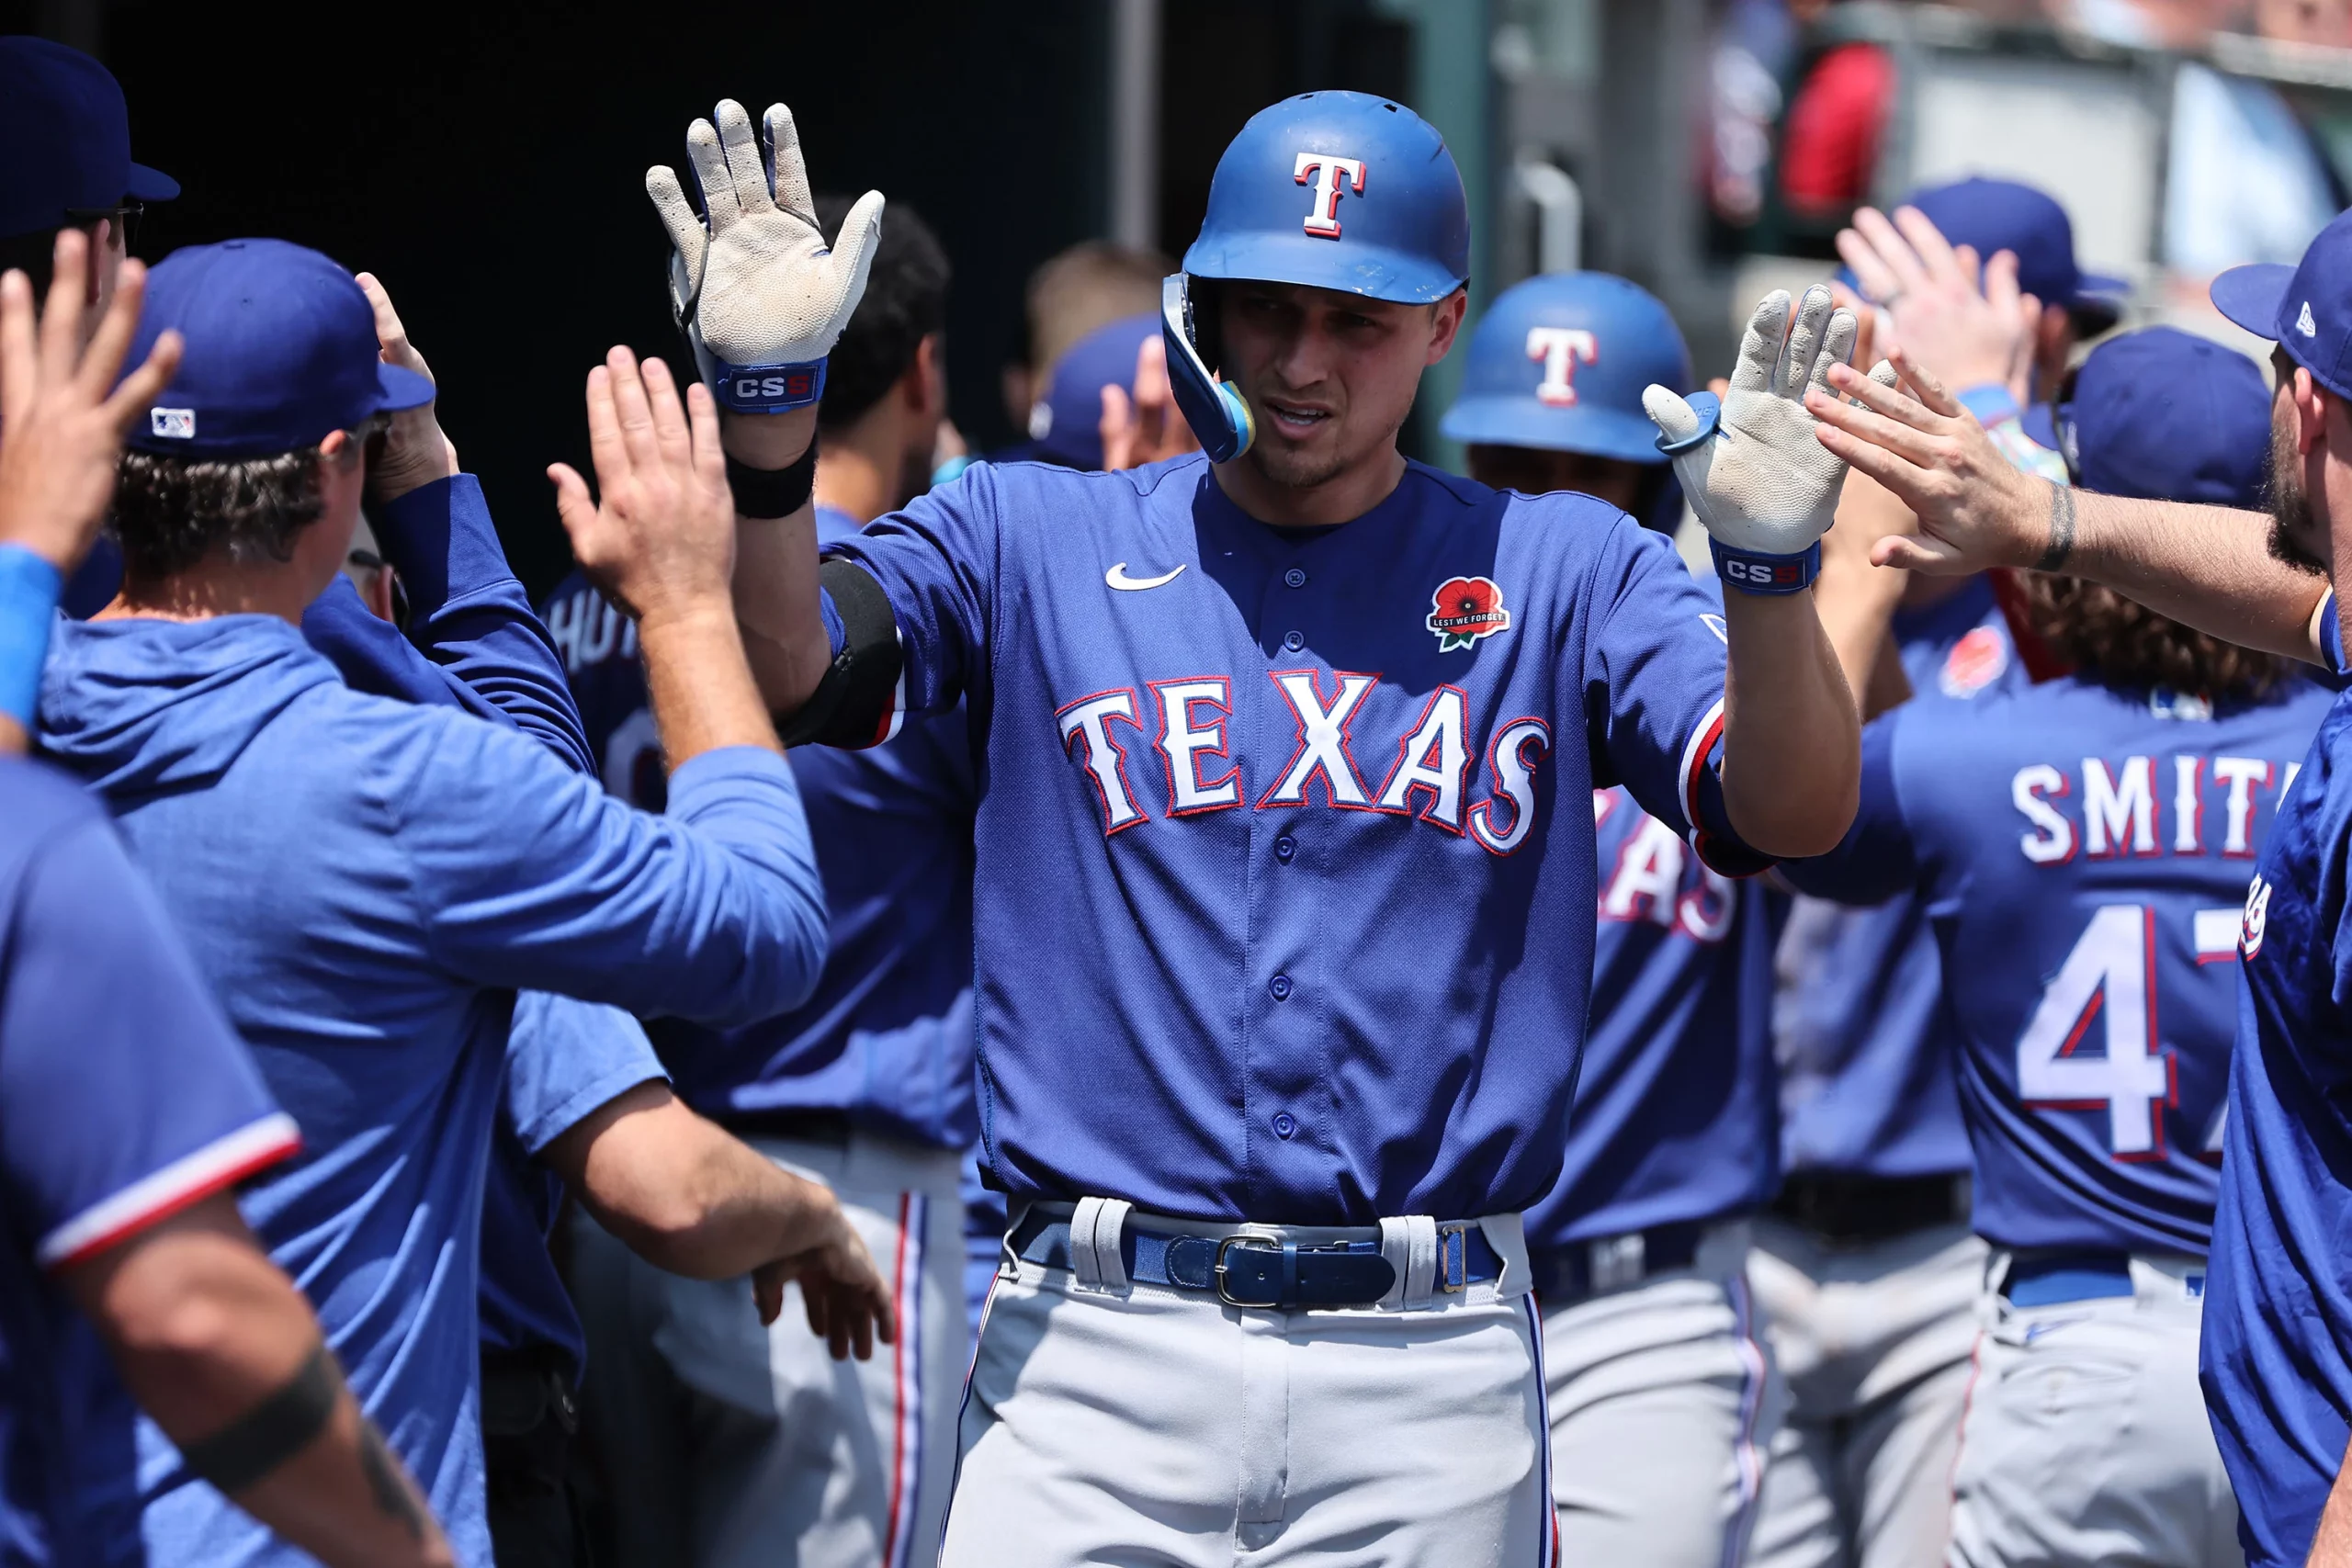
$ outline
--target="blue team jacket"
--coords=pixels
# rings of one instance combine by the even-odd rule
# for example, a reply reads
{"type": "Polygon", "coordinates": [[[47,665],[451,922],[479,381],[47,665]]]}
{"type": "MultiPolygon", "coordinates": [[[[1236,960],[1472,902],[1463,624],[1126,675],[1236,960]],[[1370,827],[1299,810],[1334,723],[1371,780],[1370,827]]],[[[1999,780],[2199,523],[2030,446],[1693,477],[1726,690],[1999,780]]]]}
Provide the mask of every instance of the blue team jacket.
{"type": "MultiPolygon", "coordinates": [[[[132,619],[59,627],[38,721],[43,747],[102,793],[281,1101],[305,1132],[306,1156],[249,1193],[245,1211],[275,1257],[310,1294],[362,1401],[419,1477],[465,1563],[488,1563],[475,1380],[476,1234],[514,988],[529,987],[714,1024],[744,1023],[798,1003],[824,957],[824,909],[795,784],[780,756],[751,748],[706,753],[673,775],[670,817],[652,818],[619,805],[528,737],[447,707],[415,707],[350,690],[291,624],[250,615],[189,624],[132,619]]],[[[149,1551],[157,1562],[300,1561],[180,1467],[175,1451],[152,1427],[141,1434],[149,1551]]]]}

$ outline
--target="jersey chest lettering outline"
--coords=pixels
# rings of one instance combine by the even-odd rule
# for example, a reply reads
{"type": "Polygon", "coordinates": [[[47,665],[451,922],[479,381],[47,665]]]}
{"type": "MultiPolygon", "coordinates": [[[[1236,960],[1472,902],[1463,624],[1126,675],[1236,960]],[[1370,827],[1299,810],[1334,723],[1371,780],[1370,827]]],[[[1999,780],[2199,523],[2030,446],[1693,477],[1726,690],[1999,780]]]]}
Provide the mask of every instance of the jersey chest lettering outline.
{"type": "Polygon", "coordinates": [[[2256,850],[2254,822],[2260,794],[2268,794],[2274,805],[2293,784],[2300,763],[2234,755],[2176,755],[2170,758],[2169,792],[2160,787],[2159,758],[2143,754],[2120,759],[2083,758],[2075,775],[2050,762],[2018,768],[2011,779],[2010,803],[2030,829],[2016,840],[2024,858],[2037,865],[2066,864],[2080,852],[2093,859],[2220,854],[2227,858],[2252,859],[2256,850]],[[2209,791],[2220,794],[2218,822],[2208,817],[2209,791]],[[2079,822],[2060,803],[2079,798],[2079,822]]]}
{"type": "MultiPolygon", "coordinates": [[[[1396,742],[1396,756],[1375,788],[1356,757],[1353,727],[1380,676],[1334,671],[1329,693],[1320,671],[1270,671],[1269,677],[1295,727],[1294,746],[1252,808],[1300,808],[1314,806],[1414,818],[1458,837],[1467,836],[1498,857],[1516,852],[1532,829],[1537,807],[1536,770],[1553,746],[1548,724],[1533,716],[1513,718],[1496,731],[1482,758],[1470,735],[1469,700],[1461,687],[1440,683],[1396,742]],[[1487,791],[1474,802],[1471,795],[1482,777],[1487,791]]],[[[1243,768],[1230,739],[1234,708],[1229,678],[1204,674],[1148,682],[1094,693],[1062,705],[1055,713],[1058,739],[1094,793],[1105,838],[1151,821],[1155,812],[1136,788],[1137,773],[1149,775],[1130,748],[1148,745],[1161,762],[1160,814],[1172,818],[1240,807],[1249,800],[1243,768]]]]}

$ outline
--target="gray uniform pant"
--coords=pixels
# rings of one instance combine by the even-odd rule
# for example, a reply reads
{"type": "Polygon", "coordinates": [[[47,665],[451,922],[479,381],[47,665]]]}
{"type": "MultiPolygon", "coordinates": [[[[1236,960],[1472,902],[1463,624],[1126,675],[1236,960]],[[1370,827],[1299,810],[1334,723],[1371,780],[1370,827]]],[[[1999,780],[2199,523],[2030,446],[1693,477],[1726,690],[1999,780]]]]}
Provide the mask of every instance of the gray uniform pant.
{"type": "Polygon", "coordinates": [[[1553,1448],[1553,1487],[1563,1562],[1575,1565],[1640,1564],[1646,1568],[1732,1568],[1742,1560],[1758,1497],[1766,1447],[1782,1417],[1785,1398],[1762,1345],[1743,1272],[1750,1227],[1733,1223],[1703,1237],[1694,1266],[1545,1310],[1543,1320],[1553,1448]]]}
{"type": "MultiPolygon", "coordinates": [[[[945,1568],[1065,1568],[1111,1562],[1165,1568],[1479,1568],[1551,1563],[1541,1336],[1515,1215],[1487,1229],[1508,1266],[1503,1280],[1433,1295],[1424,1262],[1414,1304],[1361,1310],[1287,1313],[1234,1308],[1204,1295],[1127,1282],[1116,1260],[1117,1218],[1097,1232],[1084,1212],[1073,1228],[1093,1237],[1070,1271],[1008,1259],[985,1314],[961,1427],[962,1459],[941,1559],[945,1568]]],[[[1166,1234],[1216,1234],[1233,1229],[1136,1215],[1127,1222],[1166,1234]]],[[[1334,1233],[1253,1226],[1310,1242],[1334,1233]]]]}
{"type": "Polygon", "coordinates": [[[1933,1227],[1869,1246],[1831,1247],[1798,1227],[1770,1218],[1758,1222],[1747,1272],[1778,1367],[1792,1399],[1790,1414],[1770,1447],[1761,1508],[1747,1557],[1752,1568],[1925,1568],[1942,1560],[1951,1529],[1951,1478],[1984,1278],[1986,1247],[1960,1224],[1933,1227]]]}
{"type": "Polygon", "coordinates": [[[760,1325],[747,1279],[701,1282],[667,1274],[636,1258],[582,1214],[575,1231],[573,1284],[590,1345],[582,1406],[610,1478],[616,1535],[602,1557],[620,1568],[931,1568],[952,1474],[957,1391],[968,1359],[957,1155],[900,1141],[854,1133],[844,1145],[756,1138],[752,1143],[781,1166],[831,1188],[892,1286],[900,1326],[897,1347],[878,1346],[870,1362],[837,1361],[808,1330],[797,1284],[773,1326],[760,1325]]]}
{"type": "MultiPolygon", "coordinates": [[[[1951,1568],[2046,1568],[2091,1563],[2143,1568],[2232,1568],[2245,1561],[2236,1537],[2237,1511],[2201,1397],[2197,1369],[2204,1263],[2187,1258],[2136,1258],[2132,1264],[2134,1295],[2020,1308],[1988,1292],[1954,1483],[1951,1568]]],[[[2007,1259],[1996,1255],[1992,1278],[1998,1280],[2007,1259]]]]}

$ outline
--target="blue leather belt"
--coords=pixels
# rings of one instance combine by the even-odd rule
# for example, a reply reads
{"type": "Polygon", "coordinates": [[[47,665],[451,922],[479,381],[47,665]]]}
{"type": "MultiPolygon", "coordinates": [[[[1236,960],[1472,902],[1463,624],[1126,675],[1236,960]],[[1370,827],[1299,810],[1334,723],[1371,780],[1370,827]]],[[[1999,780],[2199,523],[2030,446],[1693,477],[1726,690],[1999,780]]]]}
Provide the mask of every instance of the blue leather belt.
{"type": "MultiPolygon", "coordinates": [[[[1212,1295],[1236,1307],[1283,1311],[1363,1308],[1377,1304],[1396,1286],[1396,1269],[1373,1241],[1316,1245],[1246,1234],[1202,1236],[1157,1233],[1131,1223],[1123,1228],[1119,1247],[1126,1276],[1134,1281],[1212,1295]]],[[[1503,1264],[1476,1224],[1440,1227],[1436,1289],[1448,1293],[1499,1279],[1503,1264]]],[[[1033,1208],[1008,1238],[1016,1256],[1030,1263],[1063,1269],[1072,1269],[1069,1221],[1033,1208]]]]}
{"type": "Polygon", "coordinates": [[[2134,1295],[2129,1255],[2120,1252],[2071,1251],[2017,1257],[2010,1261],[2001,1292],[2014,1306],[2034,1307],[2134,1295]]]}

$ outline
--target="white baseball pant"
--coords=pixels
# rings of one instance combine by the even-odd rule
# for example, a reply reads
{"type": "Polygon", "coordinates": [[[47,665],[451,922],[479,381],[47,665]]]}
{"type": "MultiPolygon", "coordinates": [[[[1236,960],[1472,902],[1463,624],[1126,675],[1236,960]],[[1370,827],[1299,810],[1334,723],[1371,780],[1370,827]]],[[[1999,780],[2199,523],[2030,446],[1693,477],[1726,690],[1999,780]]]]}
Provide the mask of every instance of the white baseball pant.
{"type": "MultiPolygon", "coordinates": [[[[1065,1568],[1115,1562],[1170,1568],[1362,1568],[1549,1567],[1553,1561],[1541,1334],[1516,1215],[1483,1222],[1505,1265],[1502,1279],[1448,1295],[1430,1291],[1426,1264],[1400,1307],[1288,1313],[1228,1307],[1211,1296],[1126,1282],[1117,1260],[1117,1225],[1106,1225],[1077,1272],[1007,1258],[985,1314],[961,1427],[962,1459],[945,1533],[944,1568],[1065,1568]]],[[[1226,1235],[1238,1227],[1134,1214],[1125,1224],[1167,1234],[1226,1235]]],[[[1380,1233],[1254,1225],[1251,1230],[1312,1243],[1377,1238],[1380,1233]]]]}
{"type": "MultiPolygon", "coordinates": [[[[2186,1257],[2134,1257],[2131,1268],[2133,1294],[2021,1308],[1988,1292],[1955,1471],[1950,1568],[2049,1568],[2083,1563],[2130,1564],[2134,1568],[2233,1568],[2245,1562],[2236,1534],[2237,1510],[2200,1393],[2197,1370],[2205,1262],[2186,1257]]],[[[2008,1259],[1996,1253],[1989,1279],[2001,1280],[2008,1259]]]]}
{"type": "Polygon", "coordinates": [[[1743,1558],[1758,1500],[1767,1445],[1782,1417],[1786,1399],[1762,1345],[1743,1270],[1751,1228],[1736,1222],[1713,1228],[1702,1240],[1694,1265],[1563,1304],[1544,1303],[1544,1333],[1553,1450],[1553,1486],[1562,1562],[1572,1564],[1640,1563],[1648,1568],[1735,1568],[1743,1558]]]}

